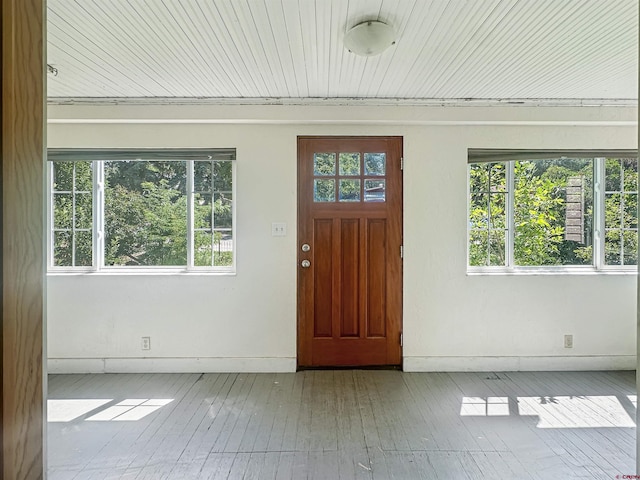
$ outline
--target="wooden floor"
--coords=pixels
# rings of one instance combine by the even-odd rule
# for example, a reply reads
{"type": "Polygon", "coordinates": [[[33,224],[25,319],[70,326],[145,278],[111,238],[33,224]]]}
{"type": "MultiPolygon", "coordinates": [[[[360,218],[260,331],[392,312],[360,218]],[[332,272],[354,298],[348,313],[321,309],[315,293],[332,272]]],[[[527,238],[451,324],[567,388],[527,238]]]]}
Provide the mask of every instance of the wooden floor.
{"type": "Polygon", "coordinates": [[[300,372],[289,374],[148,374],[52,375],[49,380],[49,426],[48,439],[49,479],[328,479],[564,479],[583,478],[612,479],[635,473],[635,377],[633,372],[475,373],[404,373],[396,371],[341,370],[300,372]]]}

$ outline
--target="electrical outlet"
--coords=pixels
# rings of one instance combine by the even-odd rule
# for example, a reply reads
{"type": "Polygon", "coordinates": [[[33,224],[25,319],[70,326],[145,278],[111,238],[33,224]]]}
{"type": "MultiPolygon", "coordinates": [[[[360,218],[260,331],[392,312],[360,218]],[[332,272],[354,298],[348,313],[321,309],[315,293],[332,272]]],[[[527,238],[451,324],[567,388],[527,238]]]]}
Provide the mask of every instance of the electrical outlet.
{"type": "Polygon", "coordinates": [[[145,336],[141,338],[141,349],[144,350],[150,350],[151,347],[150,342],[150,338],[149,336],[145,336]]]}
{"type": "Polygon", "coordinates": [[[564,335],[564,348],[573,348],[573,335],[569,334],[568,335],[564,335]]]}

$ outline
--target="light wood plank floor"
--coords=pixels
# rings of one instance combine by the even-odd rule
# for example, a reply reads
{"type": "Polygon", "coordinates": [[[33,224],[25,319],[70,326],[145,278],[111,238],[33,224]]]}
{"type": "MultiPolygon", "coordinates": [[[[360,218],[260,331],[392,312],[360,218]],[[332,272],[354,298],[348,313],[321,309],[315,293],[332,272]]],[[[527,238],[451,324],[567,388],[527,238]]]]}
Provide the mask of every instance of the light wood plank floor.
{"type": "Polygon", "coordinates": [[[635,473],[635,373],[631,372],[408,373],[394,371],[339,370],[335,371],[308,371],[289,374],[147,374],[52,375],[49,380],[48,462],[50,480],[84,479],[411,479],[566,479],[581,478],[612,479],[635,473]]]}

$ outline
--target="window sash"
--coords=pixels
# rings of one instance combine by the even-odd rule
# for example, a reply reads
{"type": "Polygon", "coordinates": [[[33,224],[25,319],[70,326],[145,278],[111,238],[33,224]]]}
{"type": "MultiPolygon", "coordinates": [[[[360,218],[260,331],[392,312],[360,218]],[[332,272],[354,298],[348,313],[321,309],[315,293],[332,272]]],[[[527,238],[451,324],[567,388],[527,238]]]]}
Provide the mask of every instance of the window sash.
{"type": "MultiPolygon", "coordinates": [[[[526,154],[527,151],[513,150],[490,150],[470,149],[469,154],[469,165],[467,172],[467,266],[468,272],[541,272],[548,271],[557,273],[563,271],[637,271],[637,264],[625,264],[622,260],[620,265],[607,264],[605,256],[606,232],[605,218],[606,198],[605,185],[605,158],[638,158],[636,150],[597,151],[598,156],[593,156],[594,151],[538,151],[533,154],[526,154]],[[592,261],[590,265],[552,265],[526,266],[516,265],[514,256],[515,234],[515,214],[514,210],[515,194],[514,164],[516,160],[549,159],[563,158],[590,158],[594,161],[593,196],[593,232],[592,261]],[[471,165],[478,163],[503,163],[506,168],[506,216],[505,265],[474,266],[470,264],[470,242],[472,229],[470,223],[471,165]]],[[[627,228],[626,230],[621,226],[620,231],[639,231],[640,229],[627,228]]]]}
{"type": "MultiPolygon", "coordinates": [[[[48,230],[48,272],[124,272],[128,273],[167,272],[223,272],[231,273],[235,272],[236,254],[236,237],[235,232],[236,218],[235,202],[236,174],[235,151],[229,150],[220,151],[198,150],[200,152],[216,153],[216,155],[191,155],[189,159],[179,158],[178,151],[174,151],[159,158],[155,155],[154,160],[186,162],[187,172],[187,186],[186,190],[187,204],[186,218],[187,226],[187,264],[172,266],[157,265],[151,266],[117,266],[105,265],[105,177],[104,170],[105,162],[115,160],[132,160],[131,156],[124,157],[118,156],[100,155],[100,159],[77,155],[75,150],[51,150],[48,155],[49,163],[47,170],[48,204],[47,226],[48,230]],[[93,168],[92,190],[93,208],[92,237],[92,256],[93,262],[92,266],[54,265],[55,236],[54,229],[54,192],[53,188],[55,164],[64,161],[71,162],[82,161],[91,161],[93,168]],[[216,231],[228,231],[231,235],[232,260],[230,266],[218,265],[195,266],[194,237],[194,226],[193,207],[195,194],[194,187],[194,163],[202,160],[213,163],[231,161],[231,227],[217,228],[212,217],[211,234],[213,239],[216,231]],[[60,152],[73,152],[73,154],[62,156],[60,152]]],[[[211,197],[213,202],[217,189],[212,185],[211,197]]],[[[147,155],[142,158],[135,156],[136,160],[140,159],[149,160],[152,155],[147,155]]],[[[211,258],[213,263],[215,258],[214,249],[212,244],[211,258]]],[[[99,150],[102,154],[111,152],[99,150]]],[[[82,150],[86,155],[87,150],[82,150]]]]}

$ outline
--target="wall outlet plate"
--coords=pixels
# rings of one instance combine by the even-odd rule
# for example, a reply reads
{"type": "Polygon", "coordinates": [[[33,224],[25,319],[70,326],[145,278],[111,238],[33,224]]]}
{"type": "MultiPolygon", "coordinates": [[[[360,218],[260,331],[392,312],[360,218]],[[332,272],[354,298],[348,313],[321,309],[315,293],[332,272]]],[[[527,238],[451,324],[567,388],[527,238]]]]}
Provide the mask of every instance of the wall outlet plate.
{"type": "Polygon", "coordinates": [[[150,350],[151,347],[150,342],[150,338],[149,336],[145,336],[141,338],[141,349],[144,350],[150,350]]]}
{"type": "Polygon", "coordinates": [[[565,335],[564,336],[564,348],[573,348],[573,335],[569,334],[565,335]]]}

